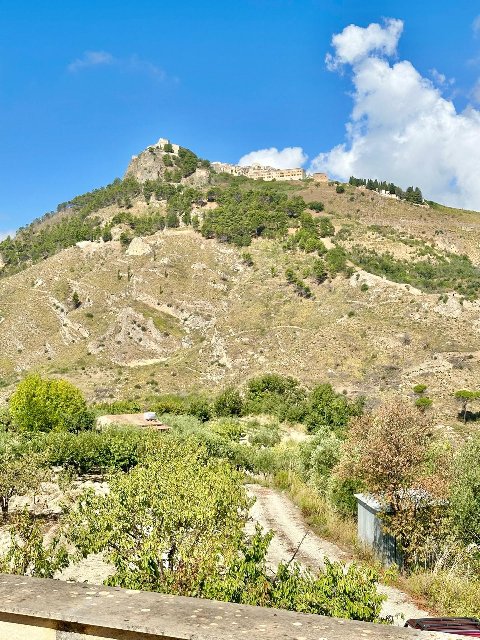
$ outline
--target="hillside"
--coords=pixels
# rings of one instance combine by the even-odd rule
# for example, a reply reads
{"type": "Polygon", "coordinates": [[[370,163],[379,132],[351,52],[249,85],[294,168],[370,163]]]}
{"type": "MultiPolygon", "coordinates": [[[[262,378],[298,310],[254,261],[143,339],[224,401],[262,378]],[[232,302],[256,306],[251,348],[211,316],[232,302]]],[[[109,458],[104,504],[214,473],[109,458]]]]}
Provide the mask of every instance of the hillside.
{"type": "Polygon", "coordinates": [[[255,235],[247,248],[238,247],[219,231],[215,212],[229,210],[218,194],[228,188],[262,199],[263,183],[211,175],[205,165],[203,176],[211,184],[193,189],[187,184],[178,195],[155,196],[155,184],[147,197],[144,191],[152,176],[133,176],[143,184],[120,198],[85,210],[85,204],[64,208],[44,222],[49,228],[79,215],[94,241],[87,240],[30,261],[0,279],[0,374],[5,398],[14,384],[29,368],[64,377],[81,387],[92,401],[126,397],[144,398],[153,393],[169,391],[212,390],[268,370],[295,376],[308,385],[325,380],[354,397],[364,393],[371,404],[400,393],[413,399],[412,385],[426,383],[436,420],[459,428],[454,390],[476,387],[480,365],[480,304],[477,299],[480,214],[438,206],[418,206],[348,186],[339,194],[334,185],[305,182],[268,185],[270,197],[274,192],[279,212],[287,196],[324,204],[325,212],[309,211],[316,218],[329,219],[333,225],[313,253],[298,242],[299,217],[286,218],[286,241],[274,215],[266,232],[255,235]],[[343,247],[348,266],[315,279],[315,255],[343,247]],[[311,298],[285,275],[289,269],[309,289],[311,298]]]}

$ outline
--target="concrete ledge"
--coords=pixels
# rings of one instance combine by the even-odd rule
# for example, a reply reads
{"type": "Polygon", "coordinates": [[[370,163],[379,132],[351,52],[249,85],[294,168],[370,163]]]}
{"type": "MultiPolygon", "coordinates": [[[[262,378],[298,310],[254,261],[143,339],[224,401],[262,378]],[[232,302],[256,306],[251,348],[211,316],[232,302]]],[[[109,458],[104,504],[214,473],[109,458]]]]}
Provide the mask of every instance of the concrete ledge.
{"type": "Polygon", "coordinates": [[[372,640],[386,640],[444,638],[452,640],[455,636],[422,632],[396,627],[370,624],[306,614],[191,598],[66,582],[0,574],[0,640],[102,640],[106,639],[131,640],[236,640],[243,638],[250,640],[355,640],[365,638],[372,640]]]}

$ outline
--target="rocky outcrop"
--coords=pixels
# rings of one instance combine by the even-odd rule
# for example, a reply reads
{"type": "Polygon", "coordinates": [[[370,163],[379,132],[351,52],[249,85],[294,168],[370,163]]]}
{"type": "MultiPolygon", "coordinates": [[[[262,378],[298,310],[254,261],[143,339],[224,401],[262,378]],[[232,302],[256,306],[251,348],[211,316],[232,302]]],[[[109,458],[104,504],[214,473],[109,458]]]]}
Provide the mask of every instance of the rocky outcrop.
{"type": "MultiPolygon", "coordinates": [[[[138,181],[142,183],[149,180],[164,180],[168,181],[169,175],[178,172],[181,161],[179,158],[180,146],[172,143],[166,139],[161,138],[155,145],[150,146],[138,155],[132,157],[125,174],[124,178],[133,177],[138,181]]],[[[198,167],[195,171],[189,175],[182,177],[178,176],[175,182],[179,181],[183,184],[191,186],[201,186],[209,183],[209,170],[203,167],[198,167]]]]}

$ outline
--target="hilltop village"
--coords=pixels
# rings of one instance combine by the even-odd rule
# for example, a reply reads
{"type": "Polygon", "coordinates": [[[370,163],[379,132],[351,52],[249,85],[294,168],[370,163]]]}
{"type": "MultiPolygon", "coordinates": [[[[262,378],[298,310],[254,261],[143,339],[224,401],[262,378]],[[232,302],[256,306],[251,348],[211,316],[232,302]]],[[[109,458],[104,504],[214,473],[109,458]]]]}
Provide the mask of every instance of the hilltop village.
{"type": "MultiPolygon", "coordinates": [[[[279,169],[268,166],[263,166],[256,163],[252,165],[242,166],[228,163],[214,162],[210,165],[216,173],[224,173],[239,176],[244,176],[253,179],[269,181],[278,181],[303,180],[307,178],[307,174],[305,170],[301,168],[291,168],[279,169]]],[[[315,173],[310,176],[317,182],[329,182],[329,177],[323,173],[315,173]]]]}

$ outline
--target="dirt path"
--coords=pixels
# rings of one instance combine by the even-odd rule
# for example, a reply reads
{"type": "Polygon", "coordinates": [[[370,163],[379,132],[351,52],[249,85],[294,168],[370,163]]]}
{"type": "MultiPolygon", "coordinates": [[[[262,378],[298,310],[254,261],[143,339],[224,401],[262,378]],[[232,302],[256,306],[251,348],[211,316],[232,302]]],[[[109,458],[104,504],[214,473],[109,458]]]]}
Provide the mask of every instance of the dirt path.
{"type": "MultiPolygon", "coordinates": [[[[253,484],[247,486],[250,495],[255,497],[256,501],[251,511],[253,522],[249,522],[249,530],[253,530],[255,521],[260,523],[264,529],[274,531],[275,535],[270,546],[268,557],[269,563],[274,569],[280,561],[289,561],[307,532],[295,558],[300,564],[313,569],[321,569],[325,556],[334,561],[348,562],[350,558],[345,552],[335,545],[319,537],[309,529],[304,520],[299,509],[283,494],[272,489],[253,484]]],[[[407,595],[398,589],[384,585],[379,585],[378,590],[387,596],[382,608],[382,616],[391,615],[396,625],[403,626],[405,620],[409,618],[416,618],[428,616],[428,612],[418,609],[411,601],[407,595]]]]}

